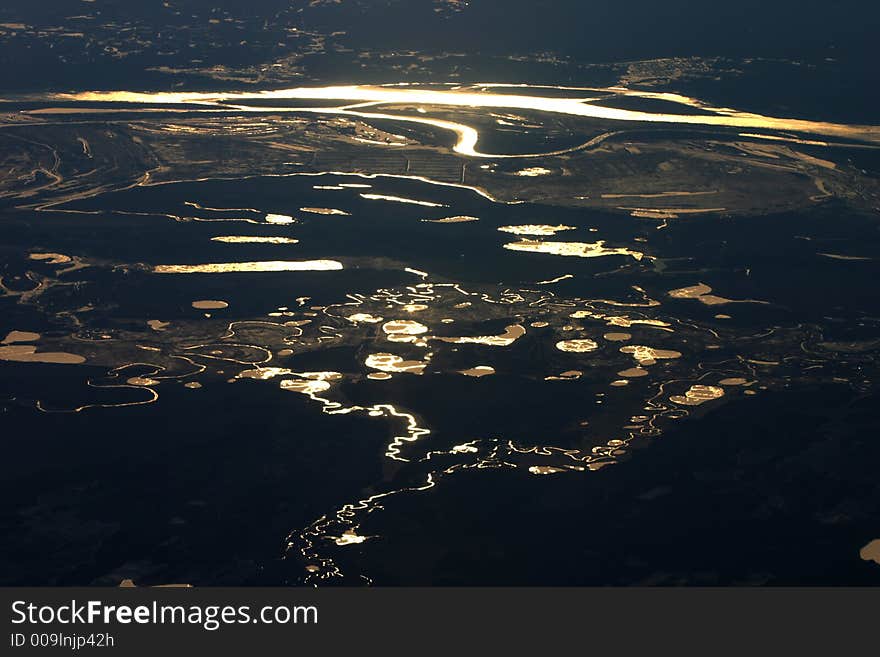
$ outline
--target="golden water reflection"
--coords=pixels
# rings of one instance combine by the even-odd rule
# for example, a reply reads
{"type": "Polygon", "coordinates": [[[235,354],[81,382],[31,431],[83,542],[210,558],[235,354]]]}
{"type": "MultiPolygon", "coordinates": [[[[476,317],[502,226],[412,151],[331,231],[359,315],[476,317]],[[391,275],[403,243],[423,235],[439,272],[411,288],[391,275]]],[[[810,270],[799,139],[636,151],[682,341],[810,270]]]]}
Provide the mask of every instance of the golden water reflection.
{"type": "Polygon", "coordinates": [[[369,355],[364,362],[367,367],[387,373],[406,373],[419,375],[423,374],[427,363],[422,361],[407,360],[394,354],[386,353],[379,353],[369,355]]]}
{"type": "Polygon", "coordinates": [[[296,244],[300,241],[293,238],[281,237],[259,236],[216,236],[211,238],[212,241],[227,243],[265,244],[296,244]]]}
{"type": "Polygon", "coordinates": [[[621,247],[609,248],[604,246],[605,242],[601,240],[593,243],[540,241],[524,239],[518,242],[505,244],[503,248],[510,250],[535,253],[586,258],[592,258],[610,256],[630,256],[637,260],[641,260],[645,255],[640,252],[621,247]]]}
{"type": "Polygon", "coordinates": [[[575,230],[575,227],[563,225],[543,225],[529,224],[527,225],[522,225],[502,226],[498,228],[499,231],[518,235],[539,236],[550,236],[554,235],[558,232],[569,230],[575,230]]]}
{"type": "Polygon", "coordinates": [[[41,363],[60,364],[81,364],[86,362],[86,358],[82,356],[70,353],[62,352],[37,352],[37,347],[30,345],[2,345],[0,348],[0,361],[41,363]]]}
{"type": "Polygon", "coordinates": [[[588,339],[576,339],[557,342],[556,348],[562,351],[577,353],[586,353],[594,351],[598,349],[598,345],[595,341],[588,339]]]}
{"type": "Polygon", "coordinates": [[[724,396],[724,391],[721,387],[697,384],[692,386],[686,391],[684,395],[674,395],[670,397],[670,401],[681,405],[694,406],[700,405],[706,402],[714,400],[724,396]]]}
{"type": "Polygon", "coordinates": [[[343,270],[343,264],[333,260],[310,260],[308,261],[274,261],[217,263],[201,264],[157,265],[152,268],[154,272],[160,274],[226,273],[247,272],[324,271],[343,270]]]}
{"type": "MultiPolygon", "coordinates": [[[[591,89],[616,95],[659,99],[685,107],[702,109],[702,114],[678,114],[622,109],[596,104],[597,98],[585,98],[583,94],[567,97],[493,92],[493,88],[528,88],[528,85],[481,85],[482,91],[455,90],[398,86],[343,86],[305,87],[251,92],[170,92],[148,93],[128,91],[91,91],[53,95],[59,101],[123,103],[133,108],[139,105],[159,105],[167,108],[189,105],[215,111],[232,109],[243,112],[277,112],[345,114],[369,118],[381,118],[413,122],[452,131],[459,137],[454,150],[464,155],[485,156],[475,149],[480,134],[474,128],[460,123],[418,115],[368,112],[365,104],[473,108],[508,108],[620,122],[663,123],[677,125],[720,127],[802,133],[855,140],[876,144],[880,143],[880,126],[851,125],[791,118],[772,117],[730,108],[714,107],[696,99],[677,94],[646,92],[617,87],[591,89]],[[263,107],[251,103],[262,100],[338,100],[340,107],[263,107]],[[353,103],[362,104],[359,108],[347,107],[353,103]]],[[[54,110],[69,112],[78,108],[62,107],[54,110]]],[[[54,108],[45,108],[33,112],[50,113],[54,108]]],[[[762,133],[749,133],[761,138],[762,133]]],[[[84,108],[78,111],[96,111],[84,108]]]]}

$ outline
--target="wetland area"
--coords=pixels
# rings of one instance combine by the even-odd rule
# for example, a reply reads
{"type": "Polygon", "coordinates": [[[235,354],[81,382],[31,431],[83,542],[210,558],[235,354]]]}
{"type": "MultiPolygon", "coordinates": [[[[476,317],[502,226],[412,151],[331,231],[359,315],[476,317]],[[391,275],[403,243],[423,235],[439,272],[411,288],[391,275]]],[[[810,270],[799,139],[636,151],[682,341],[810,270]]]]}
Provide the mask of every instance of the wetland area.
{"type": "Polygon", "coordinates": [[[234,3],[173,0],[134,7],[119,1],[25,3],[13,0],[0,9],[0,428],[5,454],[0,471],[0,585],[310,585],[880,585],[880,386],[880,121],[871,35],[880,12],[868,9],[859,30],[842,17],[793,16],[749,2],[710,38],[646,6],[628,31],[614,3],[387,0],[234,3]],[[545,15],[524,29],[539,4],[545,15]]]}

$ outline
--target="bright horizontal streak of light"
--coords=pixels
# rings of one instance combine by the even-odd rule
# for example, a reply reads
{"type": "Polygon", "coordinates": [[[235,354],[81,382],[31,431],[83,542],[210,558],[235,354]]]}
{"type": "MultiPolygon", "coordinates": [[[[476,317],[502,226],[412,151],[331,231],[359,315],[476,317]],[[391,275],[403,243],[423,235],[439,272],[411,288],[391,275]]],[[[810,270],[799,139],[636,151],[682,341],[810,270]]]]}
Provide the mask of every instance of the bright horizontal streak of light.
{"type": "MultiPolygon", "coordinates": [[[[232,102],[271,100],[336,100],[347,103],[368,103],[462,107],[467,108],[507,108],[619,121],[662,123],[787,131],[836,136],[880,143],[880,127],[840,124],[799,119],[771,117],[727,108],[716,108],[678,94],[653,94],[649,92],[634,92],[621,88],[608,89],[611,93],[661,99],[715,113],[703,115],[656,113],[595,105],[578,98],[551,97],[456,90],[361,86],[329,86],[292,88],[249,93],[145,93],[125,91],[89,92],[55,95],[58,100],[176,105],[183,104],[198,104],[216,107],[232,102]]],[[[362,113],[350,109],[332,108],[285,108],[232,105],[230,109],[249,111],[330,112],[417,122],[453,131],[459,137],[455,150],[462,154],[479,155],[475,149],[479,133],[474,129],[455,122],[423,117],[362,113]]]]}
{"type": "Polygon", "coordinates": [[[413,204],[421,206],[438,208],[441,207],[447,207],[446,205],[438,203],[394,196],[369,193],[363,193],[359,195],[366,200],[381,200],[409,204],[413,204]]]}
{"type": "Polygon", "coordinates": [[[243,272],[275,272],[298,271],[322,271],[343,270],[343,264],[333,260],[311,260],[309,261],[273,261],[218,263],[181,265],[155,265],[152,272],[162,274],[220,273],[243,272]]]}

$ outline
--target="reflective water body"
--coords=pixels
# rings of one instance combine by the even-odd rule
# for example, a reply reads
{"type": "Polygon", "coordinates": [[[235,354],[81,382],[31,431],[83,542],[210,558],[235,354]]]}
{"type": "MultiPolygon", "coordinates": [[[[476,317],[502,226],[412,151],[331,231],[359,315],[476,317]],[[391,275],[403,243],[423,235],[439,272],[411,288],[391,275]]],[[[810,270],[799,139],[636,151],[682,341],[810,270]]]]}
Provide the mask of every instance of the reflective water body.
{"type": "Polygon", "coordinates": [[[711,64],[641,62],[613,80],[581,70],[576,82],[504,75],[494,84],[437,75],[419,83],[393,73],[369,84],[282,83],[166,90],[91,91],[54,88],[0,92],[2,259],[0,263],[0,416],[13,458],[1,482],[11,510],[0,518],[11,556],[3,561],[0,581],[20,583],[365,584],[644,584],[877,583],[876,412],[880,309],[873,285],[880,264],[878,124],[798,112],[757,112],[753,96],[740,91],[722,105],[679,87],[691,68],[726,80],[727,70],[711,64]]]}

